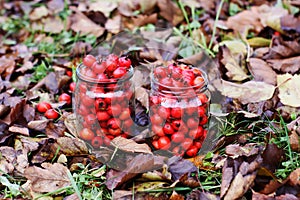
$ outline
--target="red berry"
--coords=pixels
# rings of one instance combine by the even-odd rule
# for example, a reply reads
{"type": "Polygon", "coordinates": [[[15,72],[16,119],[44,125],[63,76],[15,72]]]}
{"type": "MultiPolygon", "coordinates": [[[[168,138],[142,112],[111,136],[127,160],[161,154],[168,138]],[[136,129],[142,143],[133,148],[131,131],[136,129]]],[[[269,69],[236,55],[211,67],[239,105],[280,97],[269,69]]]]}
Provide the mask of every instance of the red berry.
{"type": "Polygon", "coordinates": [[[125,120],[129,118],[130,116],[130,112],[129,108],[126,108],[124,111],[123,110],[119,116],[120,121],[121,120],[125,120]]]}
{"type": "Polygon", "coordinates": [[[195,78],[193,82],[193,85],[198,86],[200,86],[204,84],[204,80],[203,77],[199,76],[195,78]]]}
{"type": "Polygon", "coordinates": [[[102,137],[98,136],[97,136],[93,138],[91,142],[91,143],[94,148],[98,148],[103,144],[103,140],[102,137]]]}
{"type": "Polygon", "coordinates": [[[166,107],[161,106],[158,108],[158,112],[159,116],[160,116],[164,119],[168,119],[170,116],[170,111],[171,113],[170,108],[166,108],[166,107]]]}
{"type": "Polygon", "coordinates": [[[157,96],[151,96],[150,99],[150,103],[155,104],[153,105],[157,105],[161,103],[161,98],[157,96]]]}
{"type": "Polygon", "coordinates": [[[127,69],[124,67],[119,67],[113,71],[113,77],[116,78],[120,78],[124,76],[127,72],[127,69]]]}
{"type": "Polygon", "coordinates": [[[81,116],[85,116],[89,114],[90,112],[88,108],[82,104],[81,104],[78,109],[78,114],[83,115],[81,116]]]}
{"type": "Polygon", "coordinates": [[[280,32],[276,31],[274,32],[274,36],[278,36],[276,37],[280,36],[280,32]]]}
{"type": "Polygon", "coordinates": [[[108,79],[106,75],[103,73],[101,73],[97,75],[97,79],[100,81],[107,80],[108,79]]]}
{"type": "Polygon", "coordinates": [[[79,135],[81,139],[82,138],[84,140],[92,140],[94,138],[94,134],[92,130],[88,128],[84,128],[80,131],[79,135]]]}
{"type": "Polygon", "coordinates": [[[174,134],[174,130],[171,125],[170,123],[165,123],[164,127],[163,128],[164,133],[167,134],[174,134]]]}
{"type": "Polygon", "coordinates": [[[193,144],[193,140],[190,138],[185,138],[181,144],[182,148],[185,150],[186,150],[193,144]]]}
{"type": "Polygon", "coordinates": [[[190,157],[195,157],[196,156],[198,152],[198,148],[197,147],[193,145],[194,146],[192,146],[186,151],[186,155],[190,157]]]}
{"type": "Polygon", "coordinates": [[[192,115],[196,114],[197,113],[197,109],[199,108],[195,107],[187,107],[185,110],[187,114],[191,116],[192,115]]]}
{"type": "Polygon", "coordinates": [[[183,156],[184,154],[184,152],[180,146],[177,146],[173,148],[172,153],[176,156],[183,156]]]}
{"type": "Polygon", "coordinates": [[[202,146],[202,143],[198,141],[195,141],[194,143],[194,147],[195,145],[199,150],[202,146]]]}
{"type": "Polygon", "coordinates": [[[152,141],[152,144],[155,149],[159,149],[158,141],[157,140],[153,140],[155,141],[152,141]]]}
{"type": "Polygon", "coordinates": [[[203,125],[207,124],[208,120],[208,117],[205,115],[204,114],[201,118],[201,119],[199,123],[201,125],[203,125]]]}
{"type": "Polygon", "coordinates": [[[204,104],[208,102],[208,99],[206,95],[207,94],[201,93],[199,95],[198,93],[198,98],[202,104],[204,104]]]}
{"type": "Polygon", "coordinates": [[[122,129],[123,127],[126,131],[129,130],[130,130],[133,125],[133,120],[132,122],[131,118],[130,118],[126,120],[122,123],[122,129]]]}
{"type": "Polygon", "coordinates": [[[99,98],[95,100],[95,107],[96,111],[102,111],[106,109],[107,108],[107,104],[104,99],[100,98],[99,98]]]}
{"type": "Polygon", "coordinates": [[[66,72],[67,76],[72,77],[72,71],[71,70],[67,70],[66,72]]]}
{"type": "Polygon", "coordinates": [[[204,107],[203,106],[199,106],[198,109],[198,117],[201,117],[205,115],[206,113],[206,111],[204,107]]]}
{"type": "Polygon", "coordinates": [[[37,104],[36,108],[39,112],[44,113],[48,110],[52,108],[52,106],[47,102],[41,102],[37,104]]]}
{"type": "Polygon", "coordinates": [[[158,143],[159,149],[168,150],[170,147],[170,140],[167,136],[163,136],[158,139],[158,143]]]}
{"type": "Polygon", "coordinates": [[[172,72],[172,77],[177,80],[178,78],[179,80],[182,76],[182,69],[178,67],[175,67],[172,72]]]}
{"type": "Polygon", "coordinates": [[[171,135],[171,139],[173,142],[180,143],[184,140],[185,136],[184,134],[180,132],[177,132],[171,135]]]}
{"type": "Polygon", "coordinates": [[[95,72],[94,73],[91,69],[87,69],[83,71],[82,74],[89,78],[96,78],[97,76],[95,72]]]}
{"type": "Polygon", "coordinates": [[[162,127],[157,125],[152,125],[152,130],[154,134],[160,137],[165,136],[165,134],[162,127]]]}
{"type": "Polygon", "coordinates": [[[110,106],[107,111],[110,115],[114,117],[118,117],[120,114],[122,109],[120,105],[118,104],[114,104],[110,106]]]}
{"type": "Polygon", "coordinates": [[[96,121],[97,118],[96,117],[94,114],[89,114],[85,116],[84,119],[88,126],[89,125],[93,125],[96,121]]]}
{"type": "Polygon", "coordinates": [[[106,120],[110,119],[111,116],[105,111],[98,111],[96,115],[97,115],[97,119],[100,121],[108,121],[106,120]]]}
{"type": "Polygon", "coordinates": [[[85,66],[91,68],[94,63],[95,61],[96,63],[96,58],[92,55],[86,55],[83,59],[83,63],[85,66]]]}
{"type": "Polygon", "coordinates": [[[76,83],[75,82],[71,82],[69,86],[70,91],[73,92],[74,92],[76,87],[76,83]]]}
{"type": "Polygon", "coordinates": [[[171,109],[171,117],[179,119],[177,118],[181,118],[182,114],[182,109],[178,107],[175,107],[171,109]]]}
{"type": "Polygon", "coordinates": [[[92,66],[92,70],[96,73],[99,74],[102,74],[106,69],[106,63],[104,62],[101,63],[95,62],[94,63],[92,66]]]}
{"type": "Polygon", "coordinates": [[[45,114],[44,114],[46,118],[51,119],[56,119],[60,116],[59,115],[57,111],[53,109],[50,109],[46,111],[45,114]]]}
{"type": "Polygon", "coordinates": [[[173,129],[177,131],[179,129],[183,122],[182,120],[173,120],[171,124],[173,129]]]}
{"type": "Polygon", "coordinates": [[[94,106],[95,100],[94,98],[90,98],[90,97],[86,95],[79,96],[81,97],[81,102],[84,106],[89,107],[91,107],[93,104],[94,106]]]}
{"type": "Polygon", "coordinates": [[[104,139],[103,140],[103,144],[106,144],[104,145],[109,146],[112,139],[114,139],[114,136],[112,135],[105,135],[104,139]]]}
{"type": "Polygon", "coordinates": [[[109,72],[113,72],[118,66],[119,62],[118,64],[118,56],[114,55],[115,54],[111,54],[107,56],[106,63],[107,69],[109,72]]]}
{"type": "Polygon", "coordinates": [[[119,61],[119,65],[122,67],[124,67],[129,68],[131,65],[131,60],[127,57],[120,57],[118,61],[119,61]]]}
{"type": "Polygon", "coordinates": [[[115,118],[112,118],[107,121],[107,126],[110,128],[115,129],[119,128],[121,123],[120,120],[119,120],[115,118]]]}
{"type": "Polygon", "coordinates": [[[196,120],[193,118],[189,118],[187,121],[187,127],[190,129],[196,129],[198,127],[199,121],[200,120],[196,120]]]}
{"type": "Polygon", "coordinates": [[[189,132],[189,136],[193,139],[200,139],[203,134],[203,130],[202,126],[197,126],[199,127],[190,130],[189,132]]]}
{"type": "Polygon", "coordinates": [[[154,76],[159,79],[162,78],[166,77],[167,75],[167,71],[166,73],[167,69],[163,67],[158,67],[154,69],[154,76]]]}
{"type": "Polygon", "coordinates": [[[158,115],[159,114],[155,114],[151,116],[150,119],[152,124],[155,125],[161,125],[164,121],[165,120],[158,115]]]}
{"type": "Polygon", "coordinates": [[[68,106],[69,105],[71,104],[71,96],[66,93],[64,93],[60,95],[58,99],[60,103],[61,102],[66,102],[68,106]]]}
{"type": "Polygon", "coordinates": [[[122,131],[120,128],[116,128],[118,129],[108,129],[109,134],[110,134],[116,137],[120,135],[122,131]]]}

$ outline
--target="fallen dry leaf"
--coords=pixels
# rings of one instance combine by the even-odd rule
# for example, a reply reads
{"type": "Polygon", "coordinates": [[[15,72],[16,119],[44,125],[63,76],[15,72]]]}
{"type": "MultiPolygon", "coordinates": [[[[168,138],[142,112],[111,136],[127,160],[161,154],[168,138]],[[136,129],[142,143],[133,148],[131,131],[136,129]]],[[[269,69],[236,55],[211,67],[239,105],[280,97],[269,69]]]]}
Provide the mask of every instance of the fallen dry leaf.
{"type": "Polygon", "coordinates": [[[27,136],[29,136],[29,132],[28,128],[15,125],[11,126],[10,126],[8,130],[11,132],[16,133],[14,134],[19,134],[27,136]]]}
{"type": "Polygon", "coordinates": [[[176,4],[176,3],[170,0],[159,0],[157,3],[160,10],[159,14],[164,18],[167,20],[175,26],[179,24],[184,18],[182,13],[180,9],[176,4]]]}
{"type": "Polygon", "coordinates": [[[188,195],[186,199],[189,200],[197,200],[195,199],[204,200],[220,200],[220,197],[214,194],[208,192],[204,192],[199,190],[195,190],[193,191],[188,195]]]}
{"type": "Polygon", "coordinates": [[[292,150],[296,152],[300,152],[300,137],[297,133],[296,131],[292,131],[290,135],[289,136],[290,143],[291,147],[292,150]]]}
{"type": "Polygon", "coordinates": [[[175,181],[180,179],[180,178],[186,174],[189,174],[197,171],[197,167],[190,161],[184,159],[180,157],[174,156],[170,158],[167,163],[169,170],[170,171],[172,175],[172,179],[175,181]]]}
{"type": "Polygon", "coordinates": [[[114,189],[123,184],[127,181],[130,180],[140,174],[149,171],[154,170],[161,167],[163,164],[161,161],[157,163],[157,159],[153,155],[149,154],[139,154],[133,158],[127,165],[127,166],[124,170],[120,171],[110,170],[107,174],[106,179],[107,177],[106,185],[110,190],[114,189]]]}
{"type": "Polygon", "coordinates": [[[11,147],[5,146],[1,146],[0,149],[1,156],[0,159],[0,173],[2,176],[3,172],[7,174],[11,174],[14,170],[14,166],[16,161],[17,154],[15,150],[11,147]]]}
{"type": "Polygon", "coordinates": [[[51,164],[49,163],[43,163],[41,164],[42,168],[34,166],[30,167],[29,167],[25,170],[24,175],[27,179],[31,181],[31,189],[35,192],[52,192],[59,189],[70,185],[70,180],[69,180],[67,172],[68,172],[68,168],[58,163],[51,164]]]}
{"type": "Polygon", "coordinates": [[[64,0],[49,0],[51,1],[47,2],[47,7],[49,8],[49,12],[52,12],[54,14],[58,13],[64,10],[64,0]]]}
{"type": "Polygon", "coordinates": [[[284,31],[294,31],[298,33],[300,33],[300,19],[299,17],[295,17],[292,15],[287,15],[280,18],[281,29],[284,31]]]}
{"type": "Polygon", "coordinates": [[[44,19],[43,20],[43,28],[42,30],[49,33],[60,33],[66,28],[64,23],[58,16],[56,17],[48,17],[44,19]]]}
{"type": "Polygon", "coordinates": [[[267,83],[272,85],[276,85],[276,79],[277,75],[276,73],[264,60],[256,58],[250,58],[249,61],[249,70],[251,73],[255,81],[259,81],[267,83]]]}
{"type": "Polygon", "coordinates": [[[265,59],[277,59],[293,57],[294,56],[299,55],[300,51],[300,43],[297,41],[293,40],[291,41],[287,40],[283,40],[283,38],[281,37],[274,37],[272,41],[272,45],[267,54],[262,57],[265,59]]]}
{"type": "Polygon", "coordinates": [[[108,18],[113,10],[117,8],[118,6],[118,5],[117,1],[97,1],[93,2],[90,2],[89,5],[89,11],[93,11],[97,12],[98,11],[102,13],[108,18]]]}
{"type": "Polygon", "coordinates": [[[87,17],[83,14],[81,12],[77,11],[76,13],[70,16],[71,22],[71,28],[73,31],[78,32],[82,34],[92,34],[97,37],[99,37],[104,33],[105,29],[92,21],[87,17]]]}
{"type": "Polygon", "coordinates": [[[281,102],[285,105],[291,106],[294,107],[299,107],[300,105],[300,100],[299,102],[300,96],[300,75],[294,75],[294,76],[290,74],[286,74],[282,75],[277,75],[277,84],[279,89],[279,93],[278,95],[280,99],[281,102]]]}
{"type": "Polygon", "coordinates": [[[259,149],[255,143],[249,143],[244,146],[241,146],[237,144],[233,144],[226,146],[225,153],[230,156],[236,157],[241,156],[245,156],[247,157],[258,154],[259,153],[259,149]]]}
{"type": "Polygon", "coordinates": [[[224,46],[221,46],[220,49],[221,51],[221,55],[224,57],[221,59],[221,63],[225,66],[226,70],[227,70],[226,75],[230,80],[237,81],[242,81],[248,78],[250,78],[249,77],[246,72],[245,69],[242,68],[241,63],[242,58],[239,56],[237,57],[232,55],[231,52],[228,47],[224,46]]]}
{"type": "Polygon", "coordinates": [[[221,82],[217,82],[217,81],[214,82],[214,86],[225,96],[238,99],[244,104],[258,102],[270,99],[273,95],[275,90],[275,86],[262,82],[254,81],[250,81],[240,84],[230,82],[223,80],[221,82]]]}
{"type": "Polygon", "coordinates": [[[284,155],[284,150],[281,148],[280,148],[275,144],[268,143],[265,148],[264,153],[263,151],[262,156],[263,160],[261,166],[267,169],[271,172],[275,172],[275,171],[280,163],[282,162],[284,155]]]}
{"type": "Polygon", "coordinates": [[[88,152],[89,152],[85,142],[77,138],[60,137],[56,139],[56,143],[54,143],[51,147],[52,153],[54,154],[59,150],[60,155],[61,153],[67,156],[76,156],[88,154],[88,152]]]}
{"type": "Polygon", "coordinates": [[[118,149],[126,152],[137,153],[141,153],[152,154],[151,148],[146,144],[139,144],[134,141],[130,139],[128,139],[120,136],[115,138],[111,141],[111,145],[112,145],[118,149]]]}
{"type": "Polygon", "coordinates": [[[48,119],[43,119],[45,120],[38,120],[30,121],[28,124],[28,128],[39,131],[42,131],[46,128],[49,121],[48,119]]]}
{"type": "Polygon", "coordinates": [[[293,74],[297,72],[300,68],[299,64],[300,60],[300,56],[296,56],[298,57],[294,57],[283,59],[271,59],[266,61],[272,66],[272,68],[285,73],[289,73],[293,74]]]}
{"type": "Polygon", "coordinates": [[[299,180],[300,176],[300,168],[296,169],[290,174],[288,178],[289,180],[289,184],[293,186],[298,186],[296,185],[300,186],[300,178],[299,180]]]}
{"type": "Polygon", "coordinates": [[[114,34],[116,34],[120,32],[121,28],[121,16],[119,15],[118,15],[114,16],[114,17],[107,20],[105,24],[105,29],[114,34]]]}
{"type": "Polygon", "coordinates": [[[42,18],[43,17],[47,16],[49,14],[48,9],[44,6],[42,4],[42,6],[35,8],[29,15],[30,20],[37,20],[42,18]]]}

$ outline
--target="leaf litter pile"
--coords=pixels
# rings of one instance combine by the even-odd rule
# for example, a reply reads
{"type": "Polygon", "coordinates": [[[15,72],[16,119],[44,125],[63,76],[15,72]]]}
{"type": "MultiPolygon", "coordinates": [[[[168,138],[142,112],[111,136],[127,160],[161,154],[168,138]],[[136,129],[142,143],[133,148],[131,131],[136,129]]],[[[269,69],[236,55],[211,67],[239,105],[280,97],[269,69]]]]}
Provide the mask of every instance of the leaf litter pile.
{"type": "Polygon", "coordinates": [[[0,199],[201,199],[300,199],[300,193],[300,62],[299,24],[300,4],[299,0],[285,1],[254,1],[222,0],[214,1],[196,0],[86,1],[51,0],[47,1],[0,1],[0,199]],[[87,144],[78,138],[72,104],[58,100],[62,92],[72,96],[72,85],[75,80],[75,68],[89,52],[105,53],[103,41],[113,40],[123,30],[128,31],[114,43],[116,48],[120,47],[127,50],[119,53],[130,56],[135,67],[136,103],[136,123],[141,125],[133,139],[115,138],[112,142],[113,148],[103,148],[98,151],[92,151],[87,144]],[[148,131],[149,120],[147,116],[148,96],[150,87],[149,74],[153,63],[163,63],[167,59],[195,65],[208,73],[212,95],[210,113],[210,128],[207,139],[198,156],[188,159],[177,157],[168,157],[154,153],[143,140],[148,131]],[[49,119],[35,108],[39,102],[47,102],[58,112],[59,118],[49,119]],[[144,42],[141,46],[138,41],[141,37],[144,42]]]}

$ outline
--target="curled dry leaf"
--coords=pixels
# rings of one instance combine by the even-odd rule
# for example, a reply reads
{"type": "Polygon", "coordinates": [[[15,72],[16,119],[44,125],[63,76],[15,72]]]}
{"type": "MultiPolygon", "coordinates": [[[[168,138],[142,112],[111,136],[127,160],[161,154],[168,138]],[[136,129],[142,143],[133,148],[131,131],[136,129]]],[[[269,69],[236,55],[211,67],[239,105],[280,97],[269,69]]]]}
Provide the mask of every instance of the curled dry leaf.
{"type": "Polygon", "coordinates": [[[78,11],[70,17],[71,21],[71,29],[76,32],[80,32],[82,34],[91,34],[97,37],[99,37],[104,33],[105,29],[92,21],[82,13],[78,11]]]}
{"type": "Polygon", "coordinates": [[[300,68],[299,64],[300,60],[300,56],[296,56],[298,57],[294,57],[283,59],[271,59],[266,61],[272,66],[272,68],[285,73],[289,73],[293,74],[297,72],[300,68]]]}
{"type": "Polygon", "coordinates": [[[172,175],[173,180],[178,180],[183,176],[186,174],[191,174],[189,173],[195,172],[197,171],[197,167],[190,161],[184,159],[180,157],[174,156],[168,160],[167,164],[172,175]]]}
{"type": "Polygon", "coordinates": [[[249,81],[242,84],[239,84],[230,82],[223,80],[219,81],[221,82],[215,81],[214,82],[214,86],[225,96],[238,99],[242,103],[244,104],[258,102],[270,99],[273,95],[275,90],[274,86],[263,82],[253,81],[249,81]]]}
{"type": "Polygon", "coordinates": [[[19,134],[27,136],[29,136],[29,132],[28,128],[15,125],[11,126],[10,126],[8,130],[11,132],[16,133],[14,134],[19,134]]]}
{"type": "Polygon", "coordinates": [[[256,58],[250,58],[249,61],[249,70],[254,78],[255,81],[261,81],[272,85],[276,85],[276,78],[277,74],[276,73],[264,60],[256,58]]]}
{"type": "Polygon", "coordinates": [[[224,46],[221,46],[220,49],[222,53],[223,58],[221,59],[221,63],[225,66],[226,70],[227,70],[226,75],[230,80],[237,81],[242,81],[248,78],[249,77],[244,69],[240,65],[242,57],[240,56],[233,56],[231,53],[231,52],[228,47],[224,46]]]}
{"type": "Polygon", "coordinates": [[[292,15],[287,15],[280,18],[281,29],[284,31],[294,31],[298,33],[300,33],[300,19],[299,17],[295,17],[292,15]]]}
{"type": "Polygon", "coordinates": [[[247,157],[258,154],[259,150],[259,148],[255,146],[257,146],[257,144],[251,143],[244,145],[243,147],[237,144],[234,144],[226,146],[225,153],[230,156],[236,157],[241,156],[245,156],[247,157]]]}
{"type": "Polygon", "coordinates": [[[59,137],[58,139],[57,137],[56,143],[53,144],[51,148],[54,155],[57,150],[60,150],[59,154],[60,153],[61,155],[61,153],[67,156],[77,156],[85,154],[88,154],[88,149],[85,143],[81,140],[77,138],[59,137]]]}
{"type": "Polygon", "coordinates": [[[105,29],[114,34],[116,34],[120,32],[121,28],[121,16],[119,15],[117,15],[112,18],[107,20],[105,24],[105,29]]]}
{"type": "Polygon", "coordinates": [[[279,90],[279,92],[278,96],[279,96],[281,102],[285,105],[291,106],[294,107],[300,107],[300,100],[299,102],[300,96],[300,75],[294,75],[294,76],[290,74],[285,74],[283,75],[277,75],[277,83],[279,90]]]}
{"type": "Polygon", "coordinates": [[[112,145],[117,148],[121,150],[126,152],[137,153],[141,153],[152,154],[151,149],[147,144],[139,144],[134,141],[130,139],[124,138],[120,136],[115,138],[111,141],[111,145],[112,145]]]}
{"type": "Polygon", "coordinates": [[[294,40],[290,41],[288,40],[284,41],[282,37],[274,37],[272,43],[272,45],[267,54],[262,57],[265,59],[274,59],[287,58],[295,56],[299,54],[300,52],[300,44],[298,41],[294,40]]]}
{"type": "Polygon", "coordinates": [[[77,114],[73,113],[69,115],[65,118],[64,123],[66,127],[70,132],[73,135],[77,137],[79,136],[78,130],[77,127],[78,125],[76,123],[76,115],[77,114]]]}
{"type": "Polygon", "coordinates": [[[0,146],[0,151],[1,155],[0,160],[0,175],[4,174],[2,173],[10,174],[14,171],[14,167],[16,160],[17,155],[15,150],[11,147],[6,146],[2,146],[1,148],[0,146]]]}
{"type": "Polygon", "coordinates": [[[37,20],[42,18],[43,17],[47,16],[49,14],[48,10],[45,6],[41,6],[36,8],[29,14],[30,21],[31,20],[37,20]]]}
{"type": "Polygon", "coordinates": [[[184,18],[182,13],[180,9],[176,4],[176,3],[170,0],[160,0],[157,2],[160,10],[159,14],[164,18],[174,25],[175,26],[179,24],[184,18]]]}
{"type": "Polygon", "coordinates": [[[34,166],[30,167],[29,167],[25,170],[24,175],[27,179],[31,181],[31,187],[32,191],[37,192],[43,193],[44,192],[52,192],[59,189],[70,185],[70,181],[68,177],[68,168],[58,163],[51,164],[49,163],[42,163],[42,168],[34,166]]]}
{"type": "Polygon", "coordinates": [[[102,13],[108,18],[113,10],[117,8],[118,6],[118,5],[117,1],[97,1],[93,2],[90,2],[89,5],[89,11],[101,12],[102,13]]]}
{"type": "Polygon", "coordinates": [[[38,120],[30,121],[28,124],[28,128],[35,130],[40,131],[44,130],[46,128],[49,121],[50,120],[45,119],[43,120],[38,120]]]}

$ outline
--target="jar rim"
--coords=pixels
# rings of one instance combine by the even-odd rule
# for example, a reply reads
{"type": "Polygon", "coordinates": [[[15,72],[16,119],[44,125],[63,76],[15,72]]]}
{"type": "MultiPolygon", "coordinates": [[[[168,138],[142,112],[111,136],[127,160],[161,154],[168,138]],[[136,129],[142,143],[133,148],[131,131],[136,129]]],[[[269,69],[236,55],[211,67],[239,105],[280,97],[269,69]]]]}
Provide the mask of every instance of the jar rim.
{"type": "Polygon", "coordinates": [[[134,71],[132,66],[130,66],[129,70],[127,72],[124,77],[118,78],[113,79],[114,80],[116,81],[111,81],[112,79],[105,79],[100,80],[95,78],[92,78],[84,75],[79,71],[82,69],[85,67],[87,67],[82,63],[81,63],[77,66],[76,71],[76,77],[80,80],[88,83],[92,83],[109,84],[113,84],[121,82],[124,82],[128,80],[133,77],[133,73],[134,71]]]}
{"type": "MultiPolygon", "coordinates": [[[[187,90],[191,89],[196,90],[200,89],[200,93],[201,92],[207,89],[208,84],[208,80],[207,75],[202,69],[197,68],[199,70],[201,71],[201,76],[203,79],[205,81],[196,85],[190,86],[186,86],[180,87],[170,86],[160,83],[154,76],[153,70],[150,75],[151,81],[153,83],[159,85],[157,86],[162,86],[164,88],[168,89],[172,91],[173,90],[187,90]]],[[[196,67],[191,66],[193,67],[191,68],[196,68],[196,67]]]]}

